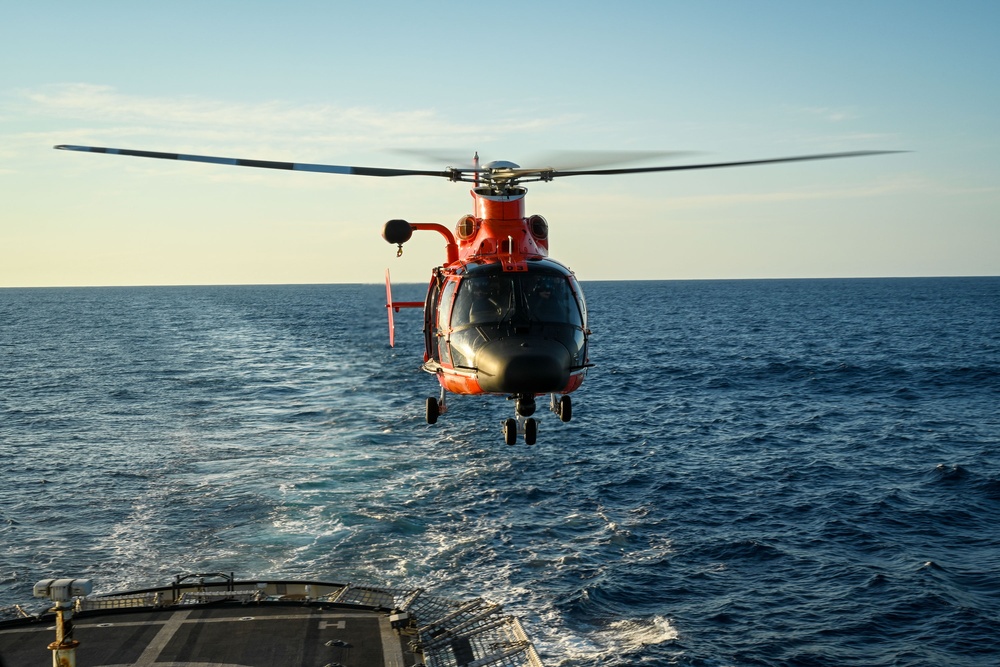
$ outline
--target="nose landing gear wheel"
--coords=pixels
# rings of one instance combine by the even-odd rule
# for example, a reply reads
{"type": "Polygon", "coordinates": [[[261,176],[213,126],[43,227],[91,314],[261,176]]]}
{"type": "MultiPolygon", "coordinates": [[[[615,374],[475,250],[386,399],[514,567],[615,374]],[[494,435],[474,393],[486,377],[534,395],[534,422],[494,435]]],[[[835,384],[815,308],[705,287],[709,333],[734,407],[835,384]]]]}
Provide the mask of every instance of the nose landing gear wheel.
{"type": "Polygon", "coordinates": [[[534,445],[537,437],[537,421],[533,418],[527,418],[524,423],[524,440],[526,445],[534,445]]]}
{"type": "Polygon", "coordinates": [[[518,429],[517,428],[517,421],[511,417],[503,421],[503,430],[504,440],[507,445],[514,445],[516,442],[518,429]]]}
{"type": "Polygon", "coordinates": [[[440,413],[440,408],[437,399],[429,396],[426,400],[426,420],[428,424],[435,424],[440,413]]]}

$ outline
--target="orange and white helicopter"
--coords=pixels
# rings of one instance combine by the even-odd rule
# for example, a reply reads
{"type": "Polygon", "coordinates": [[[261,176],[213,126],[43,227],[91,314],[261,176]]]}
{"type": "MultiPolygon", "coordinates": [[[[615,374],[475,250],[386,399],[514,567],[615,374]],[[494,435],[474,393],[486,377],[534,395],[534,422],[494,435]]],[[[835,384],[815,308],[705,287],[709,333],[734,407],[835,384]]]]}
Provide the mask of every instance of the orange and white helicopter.
{"type": "Polygon", "coordinates": [[[897,151],[863,151],[817,154],[745,161],[628,168],[522,167],[509,161],[493,161],[480,166],[478,152],[471,166],[438,170],[417,170],[293,163],[59,144],[56,149],[262,168],[378,177],[427,176],[472,183],[473,212],[462,216],[453,232],[439,223],[412,223],[399,219],[386,222],[382,238],[398,247],[398,256],[414,231],[436,231],[446,239],[446,262],[433,270],[426,298],[423,302],[393,301],[387,271],[386,284],[391,346],[394,342],[393,313],[403,308],[423,308],[425,349],[422,369],[436,376],[441,386],[439,397],[426,398],[426,421],[431,424],[447,411],[446,394],[496,394],[515,400],[515,417],[503,421],[504,442],[514,444],[520,433],[528,446],[537,439],[536,398],[550,395],[550,408],[564,422],[571,421],[572,405],[569,394],[580,387],[591,364],[588,353],[587,311],[581,287],[571,269],[549,257],[548,223],[542,216],[525,214],[525,183],[579,175],[611,175],[746,166],[874,155],[897,151]]]}

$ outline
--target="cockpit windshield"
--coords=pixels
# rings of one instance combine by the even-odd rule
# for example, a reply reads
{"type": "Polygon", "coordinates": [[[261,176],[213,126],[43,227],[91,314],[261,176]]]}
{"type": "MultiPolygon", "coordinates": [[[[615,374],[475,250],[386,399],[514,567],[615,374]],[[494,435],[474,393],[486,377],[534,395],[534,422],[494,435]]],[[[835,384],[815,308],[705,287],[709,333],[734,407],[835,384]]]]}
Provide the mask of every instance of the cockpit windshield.
{"type": "Polygon", "coordinates": [[[457,285],[451,309],[443,308],[438,312],[450,314],[446,322],[439,322],[438,345],[429,347],[431,357],[453,363],[456,368],[476,368],[478,351],[492,342],[512,338],[521,340],[530,345],[532,341],[557,341],[569,352],[571,366],[581,369],[587,362],[586,341],[586,308],[580,288],[572,274],[564,267],[544,259],[528,265],[528,271],[506,271],[498,264],[470,266],[458,281],[450,280],[441,292],[441,302],[448,303],[453,288],[457,285]]]}
{"type": "Polygon", "coordinates": [[[497,273],[483,275],[468,275],[460,283],[451,316],[451,327],[456,330],[466,326],[495,323],[526,324],[567,324],[577,327],[583,327],[581,309],[566,276],[547,273],[497,273]]]}

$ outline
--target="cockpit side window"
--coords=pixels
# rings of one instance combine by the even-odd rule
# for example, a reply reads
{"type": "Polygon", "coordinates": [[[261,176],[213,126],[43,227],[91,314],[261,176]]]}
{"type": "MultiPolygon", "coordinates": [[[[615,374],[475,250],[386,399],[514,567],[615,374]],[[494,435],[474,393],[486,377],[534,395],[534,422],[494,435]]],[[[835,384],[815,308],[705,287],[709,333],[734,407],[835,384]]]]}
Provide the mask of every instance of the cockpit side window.
{"type": "Polygon", "coordinates": [[[586,302],[581,288],[575,277],[570,276],[569,280],[577,305],[581,314],[582,325],[585,329],[587,326],[588,316],[586,302]]]}
{"type": "Polygon", "coordinates": [[[441,295],[439,303],[438,314],[437,329],[439,332],[446,331],[448,327],[448,316],[451,306],[451,299],[457,285],[457,281],[451,280],[446,283],[441,295]]]}

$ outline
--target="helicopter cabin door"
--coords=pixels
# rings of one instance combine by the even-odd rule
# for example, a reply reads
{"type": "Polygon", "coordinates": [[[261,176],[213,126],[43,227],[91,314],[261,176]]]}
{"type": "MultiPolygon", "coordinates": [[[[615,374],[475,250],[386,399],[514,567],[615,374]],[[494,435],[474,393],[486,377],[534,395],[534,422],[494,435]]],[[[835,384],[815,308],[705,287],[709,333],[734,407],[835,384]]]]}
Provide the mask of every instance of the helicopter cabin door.
{"type": "Polygon", "coordinates": [[[450,329],[449,322],[454,297],[458,282],[457,278],[452,277],[446,281],[441,291],[437,309],[436,330],[435,334],[436,342],[434,360],[443,365],[451,366],[452,362],[449,347],[448,333],[450,329]]]}

